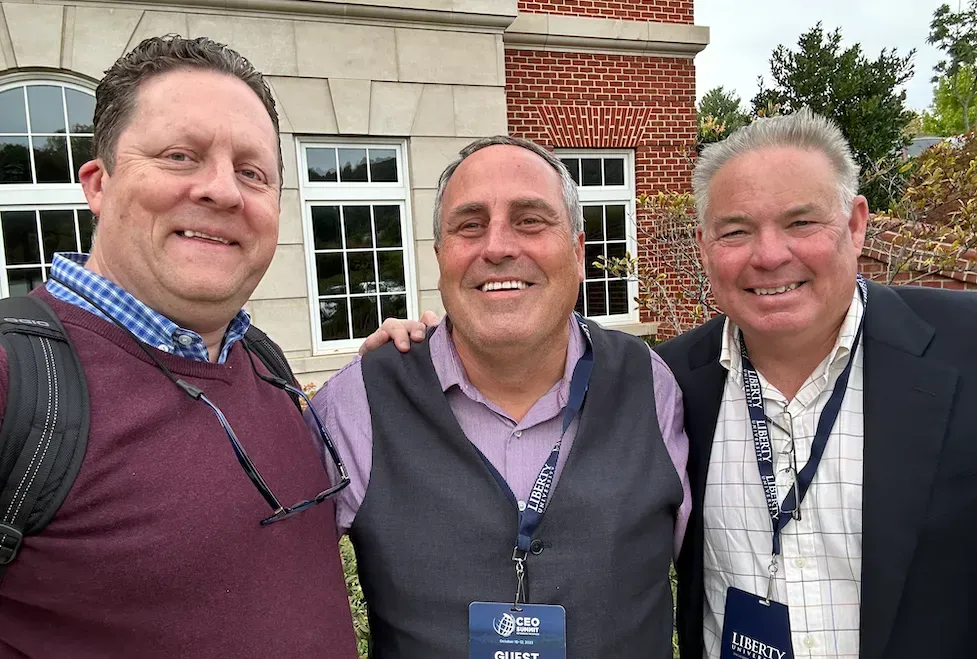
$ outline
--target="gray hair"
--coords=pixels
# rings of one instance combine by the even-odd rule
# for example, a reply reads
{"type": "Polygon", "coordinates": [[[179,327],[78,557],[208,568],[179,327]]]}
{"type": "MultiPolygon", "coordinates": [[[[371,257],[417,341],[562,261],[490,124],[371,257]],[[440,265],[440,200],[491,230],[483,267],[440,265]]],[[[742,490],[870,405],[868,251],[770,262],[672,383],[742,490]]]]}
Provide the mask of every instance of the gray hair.
{"type": "Polygon", "coordinates": [[[574,235],[584,230],[584,220],[577,187],[564,163],[551,152],[530,140],[502,135],[498,135],[477,140],[464,147],[459,153],[459,157],[447,166],[440,178],[435,199],[433,222],[435,245],[439,246],[442,234],[441,227],[444,193],[450,179],[462,162],[474,153],[486,147],[497,145],[517,146],[528,150],[543,158],[560,176],[563,199],[574,235]]]}
{"type": "Polygon", "coordinates": [[[826,156],[835,170],[840,204],[844,213],[850,213],[854,199],[858,192],[859,168],[852,155],[850,147],[839,128],[834,121],[817,114],[806,107],[794,114],[759,119],[733,133],[723,141],[706,146],[699,157],[693,171],[692,182],[699,222],[704,224],[709,201],[709,187],[712,180],[721,168],[736,157],[766,148],[791,147],[803,150],[820,152],[826,156]]]}

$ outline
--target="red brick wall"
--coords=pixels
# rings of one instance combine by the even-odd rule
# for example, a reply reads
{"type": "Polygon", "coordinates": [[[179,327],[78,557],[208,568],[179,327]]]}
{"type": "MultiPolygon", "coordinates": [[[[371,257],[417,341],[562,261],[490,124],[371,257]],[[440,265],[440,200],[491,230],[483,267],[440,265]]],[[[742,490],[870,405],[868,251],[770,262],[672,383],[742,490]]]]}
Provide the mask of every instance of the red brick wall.
{"type": "MultiPolygon", "coordinates": [[[[926,275],[917,280],[918,273],[908,272],[901,272],[893,279],[893,284],[904,284],[912,280],[914,285],[944,289],[977,291],[977,274],[971,272],[947,273],[947,275],[936,274],[926,275]]],[[[859,259],[859,269],[863,276],[869,279],[884,283],[888,283],[888,267],[886,263],[864,253],[859,259]]]]}
{"type": "MultiPolygon", "coordinates": [[[[553,52],[507,49],[505,55],[509,134],[530,139],[550,148],[627,148],[635,151],[636,192],[650,194],[662,191],[688,191],[691,186],[691,163],[686,154],[696,135],[695,84],[693,61],[687,59],[641,56],[553,52]]],[[[643,224],[639,217],[639,244],[643,224]]],[[[639,247],[639,258],[648,258],[639,247]]]]}
{"type": "Polygon", "coordinates": [[[538,13],[547,13],[580,16],[690,24],[693,22],[693,0],[519,0],[518,7],[519,12],[538,13]]]}

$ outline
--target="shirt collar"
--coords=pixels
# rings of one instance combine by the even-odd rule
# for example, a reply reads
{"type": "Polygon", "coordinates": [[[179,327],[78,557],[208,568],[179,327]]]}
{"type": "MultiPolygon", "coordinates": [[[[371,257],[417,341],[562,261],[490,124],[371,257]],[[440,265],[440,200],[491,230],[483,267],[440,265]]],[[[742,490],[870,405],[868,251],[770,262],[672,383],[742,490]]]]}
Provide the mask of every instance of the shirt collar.
{"type": "MultiPolygon", "coordinates": [[[[471,400],[484,403],[488,402],[469,380],[463,364],[452,339],[450,319],[446,315],[431,336],[429,344],[433,364],[443,391],[447,392],[450,388],[456,386],[471,400]]],[[[558,396],[560,407],[567,405],[569,397],[569,387],[576,364],[583,355],[585,347],[585,339],[577,322],[572,316],[568,318],[569,328],[569,340],[564,375],[559,384],[558,396]]]]}
{"type": "MultiPolygon", "coordinates": [[[[864,313],[864,302],[861,295],[860,287],[856,285],[852,300],[842,324],[835,344],[827,358],[828,368],[823,370],[826,378],[836,365],[845,363],[844,359],[851,353],[858,326],[864,313]]],[[[721,345],[720,363],[734,378],[738,383],[742,384],[742,357],[740,349],[740,338],[741,330],[727,317],[724,322],[721,345]]]]}
{"type": "MultiPolygon", "coordinates": [[[[196,361],[209,361],[209,354],[205,343],[199,334],[181,327],[136,298],[116,284],[84,267],[90,255],[81,253],[57,253],[52,264],[51,275],[95,301],[131,332],[141,341],[165,352],[196,361]]],[[[67,287],[49,279],[46,285],[47,291],[55,298],[78,307],[110,322],[110,318],[67,287]]],[[[218,363],[224,363],[233,344],[242,339],[251,322],[247,313],[242,309],[233,318],[226,331],[218,363]]]]}

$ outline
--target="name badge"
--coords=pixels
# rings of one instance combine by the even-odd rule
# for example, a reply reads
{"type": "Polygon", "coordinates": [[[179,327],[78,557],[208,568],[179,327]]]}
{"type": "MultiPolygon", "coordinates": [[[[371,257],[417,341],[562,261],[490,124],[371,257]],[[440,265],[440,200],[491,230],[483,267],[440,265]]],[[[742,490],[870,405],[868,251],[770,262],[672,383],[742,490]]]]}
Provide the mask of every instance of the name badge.
{"type": "Polygon", "coordinates": [[[783,604],[773,601],[765,602],[762,597],[731,587],[727,591],[721,650],[721,659],[794,659],[791,640],[788,608],[783,604]]]}
{"type": "Polygon", "coordinates": [[[512,603],[474,602],[469,605],[469,659],[566,659],[566,613],[563,606],[522,604],[515,610],[512,603]]]}

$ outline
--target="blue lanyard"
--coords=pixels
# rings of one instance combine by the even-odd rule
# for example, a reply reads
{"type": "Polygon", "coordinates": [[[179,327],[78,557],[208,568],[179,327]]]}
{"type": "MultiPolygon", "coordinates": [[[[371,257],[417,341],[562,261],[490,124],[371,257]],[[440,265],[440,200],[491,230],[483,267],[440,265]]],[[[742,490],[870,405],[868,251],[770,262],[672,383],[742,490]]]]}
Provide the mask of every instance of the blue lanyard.
{"type": "Polygon", "coordinates": [[[512,558],[516,565],[517,583],[515,602],[517,606],[523,593],[524,575],[524,562],[530,550],[532,537],[539,526],[549,503],[551,491],[564,435],[582,407],[589,385],[594,363],[593,344],[589,328],[579,315],[573,314],[586,340],[586,349],[574,368],[570,384],[568,401],[563,411],[561,435],[538,474],[527,500],[525,509],[519,513],[517,536],[512,558]]]}
{"type": "MultiPolygon", "coordinates": [[[[781,553],[781,533],[801,504],[812,482],[822,457],[832,429],[839,414],[855,358],[864,320],[864,313],[855,335],[848,363],[836,382],[831,395],[820,416],[812,444],[809,460],[797,475],[795,485],[791,487],[782,505],[778,503],[778,497],[768,422],[764,410],[762,392],[758,373],[748,358],[746,346],[740,334],[740,343],[744,380],[743,386],[750,419],[760,477],[772,523],[773,543],[772,553],[775,557],[781,553]]],[[[857,282],[867,307],[867,286],[860,276],[857,282]]]]}

